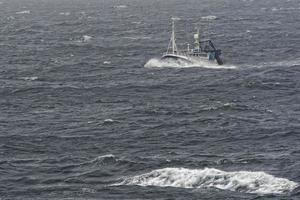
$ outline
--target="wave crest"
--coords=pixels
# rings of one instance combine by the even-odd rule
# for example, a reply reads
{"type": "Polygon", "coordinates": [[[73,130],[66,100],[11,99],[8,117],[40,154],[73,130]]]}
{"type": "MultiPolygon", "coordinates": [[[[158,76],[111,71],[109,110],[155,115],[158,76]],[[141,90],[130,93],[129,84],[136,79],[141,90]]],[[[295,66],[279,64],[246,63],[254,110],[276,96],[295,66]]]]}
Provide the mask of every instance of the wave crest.
{"type": "Polygon", "coordinates": [[[17,14],[30,14],[32,12],[29,10],[25,10],[21,11],[15,13],[17,14]]]}
{"type": "Polygon", "coordinates": [[[251,172],[245,171],[231,172],[227,172],[219,170],[212,168],[198,169],[174,168],[165,168],[161,169],[155,170],[154,171],[125,179],[120,185],[129,185],[150,186],[169,187],[192,188],[209,188],[211,187],[224,190],[228,190],[233,191],[250,193],[267,194],[278,194],[290,192],[296,188],[298,184],[294,182],[287,179],[275,177],[264,172],[251,172]]]}
{"type": "Polygon", "coordinates": [[[112,154],[109,154],[105,155],[99,156],[89,162],[94,163],[103,163],[109,161],[117,161],[116,157],[114,157],[116,156],[112,154]]]}

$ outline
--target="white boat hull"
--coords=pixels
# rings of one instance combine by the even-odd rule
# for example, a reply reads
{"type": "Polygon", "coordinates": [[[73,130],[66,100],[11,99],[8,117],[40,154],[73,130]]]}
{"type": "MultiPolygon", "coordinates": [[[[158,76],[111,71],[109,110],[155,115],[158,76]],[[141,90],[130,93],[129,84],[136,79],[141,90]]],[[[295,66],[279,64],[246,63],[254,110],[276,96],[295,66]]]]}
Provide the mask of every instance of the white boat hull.
{"type": "Polygon", "coordinates": [[[182,60],[187,62],[191,62],[190,58],[186,56],[174,54],[166,54],[161,57],[162,60],[167,59],[182,60]]]}
{"type": "Polygon", "coordinates": [[[205,56],[189,56],[174,54],[166,54],[161,57],[161,60],[172,60],[181,61],[193,64],[195,64],[203,62],[207,62],[217,64],[219,64],[215,61],[217,60],[210,60],[205,56]]]}

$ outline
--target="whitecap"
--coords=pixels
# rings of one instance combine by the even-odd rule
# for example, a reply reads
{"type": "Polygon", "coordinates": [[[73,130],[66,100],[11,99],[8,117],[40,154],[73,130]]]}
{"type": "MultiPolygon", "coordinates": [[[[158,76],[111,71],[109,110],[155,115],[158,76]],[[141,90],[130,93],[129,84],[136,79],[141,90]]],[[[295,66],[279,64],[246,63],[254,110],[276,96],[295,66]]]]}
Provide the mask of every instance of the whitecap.
{"type": "Polygon", "coordinates": [[[91,161],[95,161],[100,160],[104,158],[115,158],[115,155],[111,154],[107,154],[105,155],[99,156],[93,160],[91,161]]]}
{"type": "Polygon", "coordinates": [[[206,20],[214,20],[218,19],[218,17],[213,15],[211,15],[207,16],[201,17],[201,19],[206,20]]]}
{"type": "Polygon", "coordinates": [[[111,154],[107,154],[105,155],[99,156],[88,162],[89,163],[94,163],[103,164],[107,161],[109,160],[118,161],[118,159],[116,159],[115,155],[111,154]]]}
{"type": "Polygon", "coordinates": [[[29,10],[26,10],[22,11],[16,12],[16,14],[30,14],[32,12],[29,10]]]}
{"type": "Polygon", "coordinates": [[[82,42],[90,42],[92,38],[91,36],[85,35],[82,37],[82,42]]]}
{"type": "Polygon", "coordinates": [[[180,60],[171,60],[165,59],[167,60],[163,60],[156,58],[151,58],[144,66],[144,67],[149,68],[165,68],[163,67],[170,68],[183,68],[198,67],[202,68],[219,69],[235,69],[238,67],[231,65],[220,65],[206,61],[200,61],[188,62],[180,60]]]}
{"type": "Polygon", "coordinates": [[[122,9],[127,8],[127,5],[116,5],[118,6],[114,6],[114,8],[118,9],[122,9]]]}
{"type": "Polygon", "coordinates": [[[63,12],[59,13],[60,15],[69,16],[70,14],[70,12],[63,12]]]}
{"type": "Polygon", "coordinates": [[[133,24],[137,24],[138,25],[142,23],[141,21],[135,21],[131,22],[133,24]]]}
{"type": "Polygon", "coordinates": [[[104,61],[103,64],[107,64],[107,65],[112,63],[110,62],[112,61],[104,61]]]}
{"type": "Polygon", "coordinates": [[[28,81],[34,81],[38,79],[38,77],[34,76],[32,77],[22,77],[21,79],[28,81]]]}
{"type": "Polygon", "coordinates": [[[168,187],[191,188],[215,188],[219,189],[239,192],[263,194],[280,194],[290,192],[299,186],[297,183],[284,178],[278,178],[264,172],[253,172],[245,171],[227,172],[212,168],[198,169],[174,168],[165,168],[161,169],[155,170],[149,173],[127,178],[117,185],[130,185],[149,186],[168,187]]]}
{"type": "Polygon", "coordinates": [[[105,118],[104,123],[113,123],[115,121],[112,119],[106,119],[105,118]]]}

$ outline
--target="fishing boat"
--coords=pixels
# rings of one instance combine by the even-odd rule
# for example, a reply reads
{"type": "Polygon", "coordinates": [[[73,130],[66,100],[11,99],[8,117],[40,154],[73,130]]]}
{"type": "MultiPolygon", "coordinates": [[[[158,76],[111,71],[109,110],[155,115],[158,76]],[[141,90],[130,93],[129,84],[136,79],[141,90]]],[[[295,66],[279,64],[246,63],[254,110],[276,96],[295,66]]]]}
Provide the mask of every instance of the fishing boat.
{"type": "Polygon", "coordinates": [[[216,48],[212,41],[210,40],[200,40],[200,32],[198,28],[196,34],[194,34],[195,43],[194,41],[194,47],[192,48],[191,49],[189,44],[187,44],[187,49],[183,50],[179,50],[177,47],[176,43],[175,28],[175,20],[177,20],[177,18],[172,18],[172,33],[170,41],[166,52],[162,54],[161,60],[170,59],[175,60],[179,60],[190,63],[196,63],[200,61],[207,61],[217,63],[217,64],[222,66],[223,62],[220,56],[221,54],[221,50],[216,48]]]}

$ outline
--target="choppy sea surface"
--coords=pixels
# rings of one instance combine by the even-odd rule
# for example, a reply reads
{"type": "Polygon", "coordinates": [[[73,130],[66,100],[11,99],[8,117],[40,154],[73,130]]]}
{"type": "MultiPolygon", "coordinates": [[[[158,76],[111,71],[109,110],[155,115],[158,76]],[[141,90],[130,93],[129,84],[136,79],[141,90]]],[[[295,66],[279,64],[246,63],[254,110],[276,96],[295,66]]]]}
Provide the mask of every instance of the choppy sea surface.
{"type": "Polygon", "coordinates": [[[300,200],[300,2],[295,0],[120,0],[0,0],[0,199],[151,199],[264,200],[300,200]],[[180,18],[176,23],[177,42],[186,47],[186,41],[192,43],[195,27],[199,25],[203,37],[210,37],[218,48],[223,50],[224,67],[203,62],[192,66],[174,62],[162,62],[157,59],[166,50],[170,35],[170,20],[172,16],[180,18]]]}

